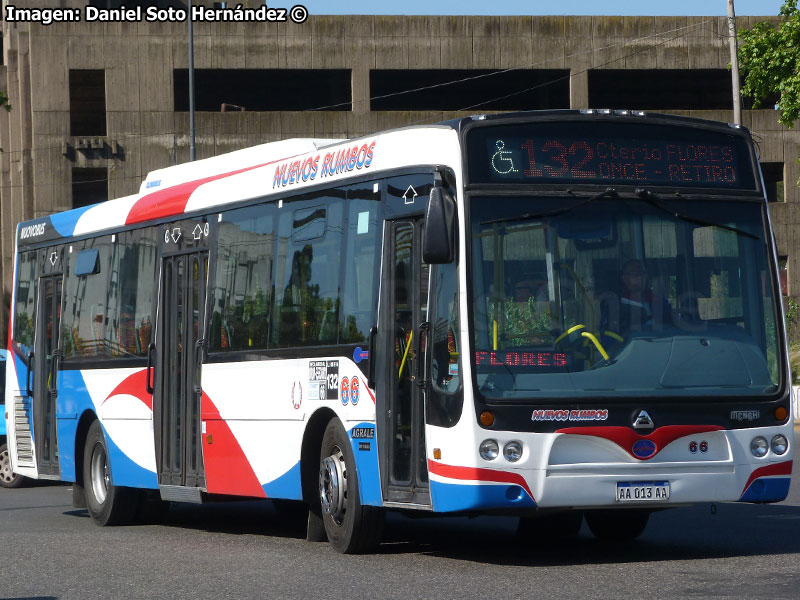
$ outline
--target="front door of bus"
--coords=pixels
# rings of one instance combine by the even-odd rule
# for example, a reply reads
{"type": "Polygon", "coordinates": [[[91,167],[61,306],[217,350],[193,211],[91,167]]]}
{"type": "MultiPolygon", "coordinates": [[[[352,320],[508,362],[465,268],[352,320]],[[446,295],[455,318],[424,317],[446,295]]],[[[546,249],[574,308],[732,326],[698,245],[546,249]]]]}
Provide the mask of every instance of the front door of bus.
{"type": "Polygon", "coordinates": [[[382,314],[387,317],[389,331],[382,338],[388,347],[384,350],[392,359],[385,362],[388,372],[382,373],[383,389],[388,402],[387,410],[388,454],[388,480],[384,481],[385,499],[390,502],[430,506],[430,499],[425,442],[424,392],[418,384],[422,381],[422,353],[426,339],[422,325],[427,319],[429,266],[422,261],[421,247],[423,219],[418,217],[395,220],[387,223],[388,254],[387,259],[391,270],[386,272],[382,287],[385,291],[386,306],[382,314]]]}
{"type": "Polygon", "coordinates": [[[36,329],[32,364],[33,394],[33,428],[38,476],[57,476],[59,472],[59,463],[57,439],[56,403],[58,392],[57,384],[60,355],[58,350],[61,316],[63,279],[61,263],[61,248],[56,249],[51,248],[40,252],[40,272],[44,273],[38,279],[38,301],[36,315],[36,329]]]}
{"type": "Polygon", "coordinates": [[[209,252],[204,250],[163,256],[161,268],[159,331],[156,344],[157,363],[155,379],[154,416],[159,483],[164,499],[199,500],[199,493],[185,497],[178,491],[178,497],[171,496],[175,486],[198,489],[205,487],[205,480],[201,440],[201,404],[200,371],[204,350],[202,340],[206,307],[205,303],[209,252]]]}

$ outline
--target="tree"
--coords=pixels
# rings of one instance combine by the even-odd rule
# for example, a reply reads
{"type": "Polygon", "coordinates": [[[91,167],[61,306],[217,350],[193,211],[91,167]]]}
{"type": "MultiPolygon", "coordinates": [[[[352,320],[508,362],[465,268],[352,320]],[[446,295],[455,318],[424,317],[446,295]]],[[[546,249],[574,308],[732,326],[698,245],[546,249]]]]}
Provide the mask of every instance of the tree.
{"type": "Polygon", "coordinates": [[[743,94],[752,98],[757,108],[769,95],[779,94],[777,108],[782,112],[778,121],[791,129],[800,116],[800,12],[797,5],[798,0],[786,0],[780,10],[780,19],[777,25],[770,22],[759,22],[750,29],[740,29],[739,60],[744,82],[742,89],[743,94]]]}
{"type": "Polygon", "coordinates": [[[0,91],[0,107],[2,107],[9,111],[11,110],[11,105],[9,104],[9,100],[7,95],[4,91],[0,91]]]}

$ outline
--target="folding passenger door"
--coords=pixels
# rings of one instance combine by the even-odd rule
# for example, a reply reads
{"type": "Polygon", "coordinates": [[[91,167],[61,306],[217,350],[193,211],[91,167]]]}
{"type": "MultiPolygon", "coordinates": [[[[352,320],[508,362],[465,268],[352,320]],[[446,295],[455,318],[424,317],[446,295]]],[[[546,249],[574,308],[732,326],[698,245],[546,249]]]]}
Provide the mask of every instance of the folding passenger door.
{"type": "Polygon", "coordinates": [[[186,220],[163,226],[158,313],[158,327],[155,345],[151,346],[150,361],[155,367],[154,401],[153,406],[156,443],[158,478],[162,499],[199,502],[205,485],[205,474],[202,451],[201,413],[202,391],[200,386],[201,368],[205,353],[206,292],[208,279],[210,226],[206,220],[186,220]]]}
{"type": "Polygon", "coordinates": [[[58,372],[60,364],[59,338],[61,327],[61,318],[63,295],[63,246],[39,249],[37,258],[39,265],[39,275],[37,283],[37,304],[35,322],[35,333],[33,354],[29,362],[31,367],[29,372],[27,385],[32,393],[33,401],[33,441],[35,452],[37,469],[39,476],[57,478],[60,472],[59,465],[56,412],[58,392],[58,372]]]}
{"type": "Polygon", "coordinates": [[[425,391],[421,385],[424,378],[423,356],[427,337],[426,328],[428,316],[430,267],[422,259],[423,213],[433,181],[433,174],[400,176],[388,180],[385,213],[391,219],[385,222],[379,323],[376,347],[377,420],[383,420],[378,429],[384,504],[422,508],[431,505],[428,475],[425,434],[425,391]]]}

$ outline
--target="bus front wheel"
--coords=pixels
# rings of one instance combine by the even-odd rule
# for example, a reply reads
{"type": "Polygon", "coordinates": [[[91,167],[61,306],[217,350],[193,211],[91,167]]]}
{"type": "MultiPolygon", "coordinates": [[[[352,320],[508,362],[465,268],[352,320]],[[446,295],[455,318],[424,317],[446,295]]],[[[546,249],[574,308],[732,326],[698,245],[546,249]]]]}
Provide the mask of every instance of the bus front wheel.
{"type": "Polygon", "coordinates": [[[23,476],[20,475],[13,472],[7,443],[2,443],[0,446],[0,486],[7,488],[16,488],[21,486],[23,482],[23,476]]]}
{"type": "Polygon", "coordinates": [[[323,436],[320,457],[319,480],[319,492],[323,522],[329,543],[339,552],[348,554],[365,552],[374,549],[380,542],[383,530],[384,516],[380,508],[361,505],[354,458],[347,434],[338,419],[332,419],[327,426],[323,436]]]}
{"type": "Polygon", "coordinates": [[[112,474],[104,435],[99,421],[94,421],[89,429],[84,448],[83,481],[86,492],[86,503],[89,514],[94,521],[101,526],[125,524],[133,520],[138,506],[136,490],[113,485],[112,474]]]}
{"type": "Polygon", "coordinates": [[[585,516],[588,527],[598,539],[606,541],[623,541],[635,539],[643,533],[649,520],[650,511],[641,509],[610,509],[608,510],[595,510],[587,511],[585,516]]]}

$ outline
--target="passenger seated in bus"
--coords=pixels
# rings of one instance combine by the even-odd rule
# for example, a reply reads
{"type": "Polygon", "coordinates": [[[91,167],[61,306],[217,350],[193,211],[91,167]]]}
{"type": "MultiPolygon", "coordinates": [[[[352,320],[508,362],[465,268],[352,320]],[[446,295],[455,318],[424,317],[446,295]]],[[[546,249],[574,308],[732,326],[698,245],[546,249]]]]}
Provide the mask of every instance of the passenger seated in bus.
{"type": "Polygon", "coordinates": [[[632,332],[647,330],[659,330],[665,325],[672,325],[672,309],[668,300],[654,293],[648,283],[647,272],[642,262],[636,258],[628,261],[623,265],[621,277],[621,292],[617,300],[607,297],[602,306],[602,314],[601,318],[602,328],[626,337],[632,332]]]}

